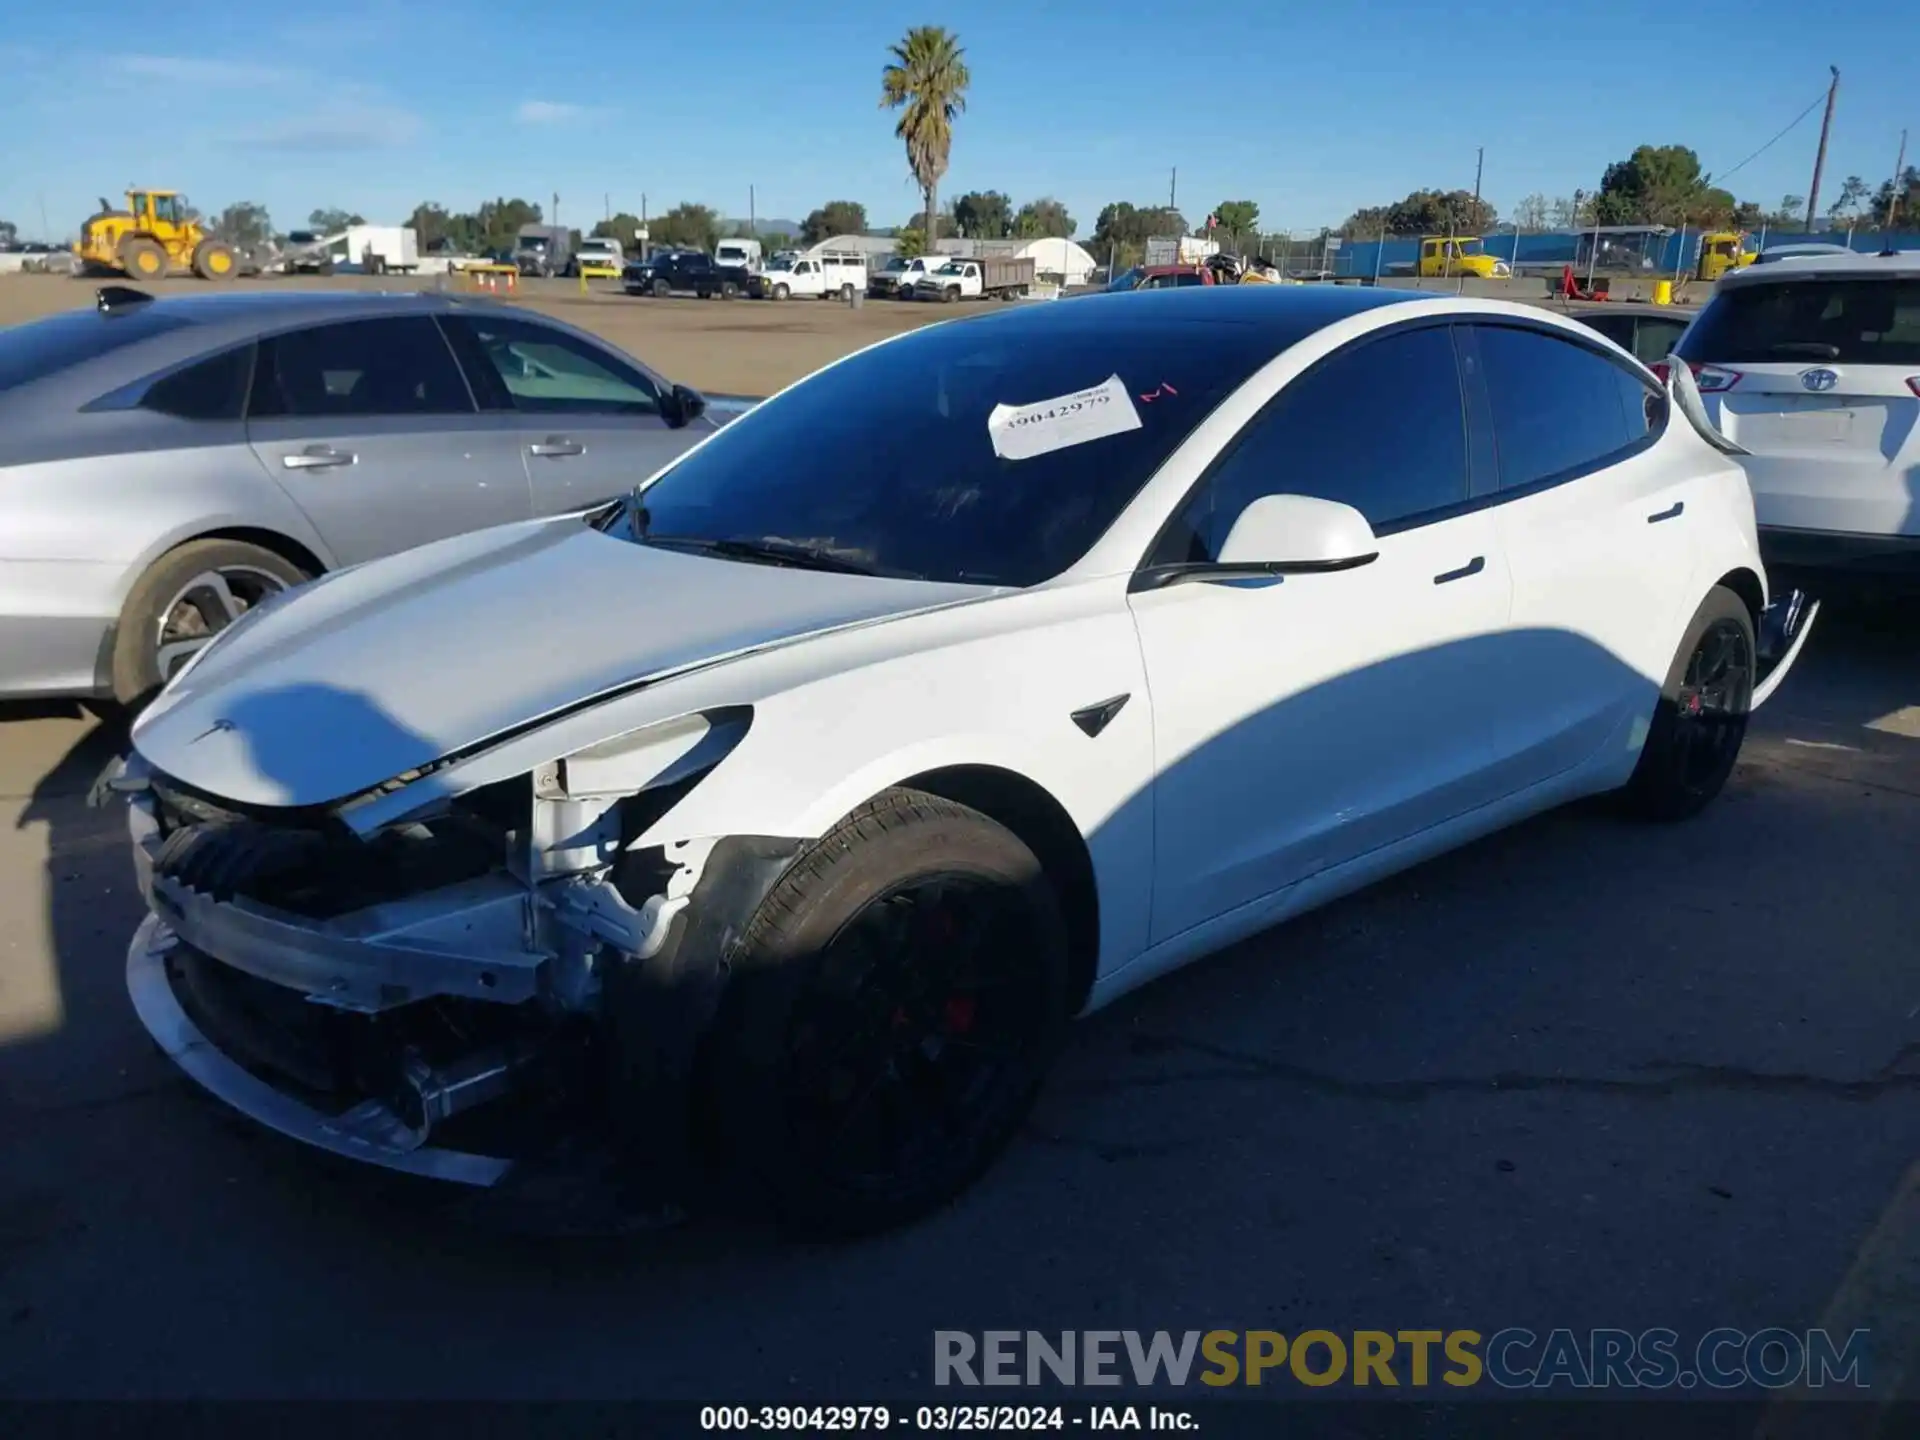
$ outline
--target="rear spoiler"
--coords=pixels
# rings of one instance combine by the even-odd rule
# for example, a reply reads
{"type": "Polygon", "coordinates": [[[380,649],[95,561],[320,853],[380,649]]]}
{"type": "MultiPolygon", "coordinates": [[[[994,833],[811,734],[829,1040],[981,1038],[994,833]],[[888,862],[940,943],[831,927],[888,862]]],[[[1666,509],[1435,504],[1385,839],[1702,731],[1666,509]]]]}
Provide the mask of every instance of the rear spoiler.
{"type": "Polygon", "coordinates": [[[1669,356],[1666,364],[1666,390],[1672,405],[1685,416],[1699,435],[1716,449],[1729,456],[1743,456],[1751,453],[1722,434],[1708,416],[1690,366],[1677,356],[1669,356]]]}

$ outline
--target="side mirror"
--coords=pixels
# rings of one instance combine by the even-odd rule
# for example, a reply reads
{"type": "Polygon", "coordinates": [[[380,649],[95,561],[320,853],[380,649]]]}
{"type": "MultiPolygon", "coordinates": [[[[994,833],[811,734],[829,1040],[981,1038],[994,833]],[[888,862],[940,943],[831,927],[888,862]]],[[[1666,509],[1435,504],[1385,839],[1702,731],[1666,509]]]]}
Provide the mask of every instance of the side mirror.
{"type": "Polygon", "coordinates": [[[1336,501],[1301,495],[1270,495],[1255,499],[1245,507],[1222,544],[1217,563],[1219,569],[1273,574],[1306,573],[1354,568],[1378,557],[1378,542],[1367,519],[1355,507],[1336,501]]]}
{"type": "Polygon", "coordinates": [[[703,415],[708,407],[708,402],[702,394],[688,386],[676,384],[663,398],[662,410],[669,423],[677,427],[689,424],[703,415]]]}

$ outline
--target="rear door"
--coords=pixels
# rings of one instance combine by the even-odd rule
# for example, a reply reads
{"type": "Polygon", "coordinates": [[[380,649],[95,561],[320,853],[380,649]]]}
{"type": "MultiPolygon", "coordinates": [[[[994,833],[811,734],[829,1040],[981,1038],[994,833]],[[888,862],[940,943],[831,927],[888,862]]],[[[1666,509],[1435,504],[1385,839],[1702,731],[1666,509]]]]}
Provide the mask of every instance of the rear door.
{"type": "Polygon", "coordinates": [[[1678,352],[1688,363],[1713,367],[1697,377],[1709,412],[1721,432],[1752,453],[1742,460],[1753,489],[1757,521],[1763,529],[1880,537],[1920,535],[1920,313],[1920,272],[1867,277],[1813,276],[1725,285],[1691,328],[1678,352]]]}
{"type": "Polygon", "coordinates": [[[1545,780],[1588,760],[1651,707],[1693,605],[1693,528],[1707,511],[1697,466],[1674,466],[1656,447],[1667,418],[1666,398],[1633,368],[1598,346],[1544,327],[1486,322],[1461,327],[1476,432],[1486,431],[1498,478],[1495,515],[1512,572],[1516,662],[1510,679],[1518,781],[1525,785],[1545,780]]]}
{"type": "Polygon", "coordinates": [[[481,414],[442,334],[430,316],[420,315],[346,321],[280,333],[260,340],[247,409],[247,439],[257,457],[311,521],[340,564],[351,564],[466,531],[527,519],[532,511],[517,435],[502,418],[481,414]]]}
{"type": "Polygon", "coordinates": [[[660,399],[665,384],[615,353],[573,333],[519,315],[469,314],[450,316],[443,322],[483,407],[501,416],[513,433],[531,485],[533,514],[552,515],[581,509],[626,493],[712,429],[705,420],[674,429],[662,417],[660,399]]]}

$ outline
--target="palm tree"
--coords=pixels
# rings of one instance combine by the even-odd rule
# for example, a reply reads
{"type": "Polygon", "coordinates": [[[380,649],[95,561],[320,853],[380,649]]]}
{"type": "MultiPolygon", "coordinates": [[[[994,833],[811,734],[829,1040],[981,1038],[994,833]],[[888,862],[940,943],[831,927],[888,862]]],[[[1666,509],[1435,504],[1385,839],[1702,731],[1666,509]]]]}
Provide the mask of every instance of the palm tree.
{"type": "Polygon", "coordinates": [[[956,37],[942,26],[915,27],[888,50],[893,60],[883,70],[882,108],[901,110],[895,133],[905,144],[910,170],[925,198],[924,242],[930,252],[938,235],[937,188],[948,167],[954,118],[965,109],[970,76],[956,37]]]}

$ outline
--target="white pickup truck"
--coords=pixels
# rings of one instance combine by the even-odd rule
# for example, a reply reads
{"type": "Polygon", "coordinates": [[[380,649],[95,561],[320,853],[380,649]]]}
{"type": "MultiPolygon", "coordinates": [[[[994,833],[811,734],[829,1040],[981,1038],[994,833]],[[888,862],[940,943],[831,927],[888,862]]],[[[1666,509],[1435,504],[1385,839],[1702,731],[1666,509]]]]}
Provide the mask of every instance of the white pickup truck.
{"type": "Polygon", "coordinates": [[[850,299],[857,293],[864,294],[868,285],[867,258],[863,251],[827,251],[801,254],[781,265],[778,258],[752,280],[755,297],[783,300],[802,297],[850,299]]]}

